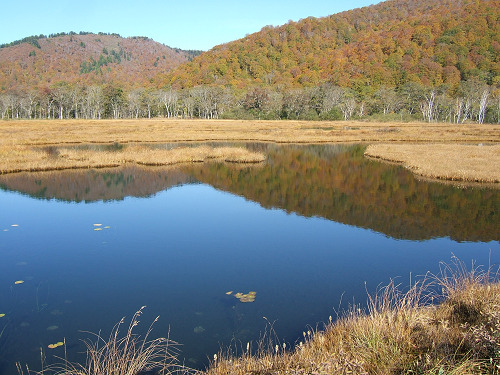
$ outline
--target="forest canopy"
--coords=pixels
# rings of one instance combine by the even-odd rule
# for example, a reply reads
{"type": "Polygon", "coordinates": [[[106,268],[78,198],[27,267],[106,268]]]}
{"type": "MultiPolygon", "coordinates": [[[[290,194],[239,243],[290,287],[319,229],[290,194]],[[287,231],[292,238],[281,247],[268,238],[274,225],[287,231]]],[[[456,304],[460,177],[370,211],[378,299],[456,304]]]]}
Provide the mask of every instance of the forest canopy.
{"type": "Polygon", "coordinates": [[[155,117],[338,120],[373,118],[379,120],[499,123],[500,116],[500,2],[491,0],[421,0],[390,0],[382,3],[321,18],[311,17],[276,27],[269,26],[242,39],[218,46],[205,53],[168,48],[145,37],[121,38],[116,34],[63,33],[28,37],[0,48],[0,113],[2,118],[90,118],[155,117]]]}

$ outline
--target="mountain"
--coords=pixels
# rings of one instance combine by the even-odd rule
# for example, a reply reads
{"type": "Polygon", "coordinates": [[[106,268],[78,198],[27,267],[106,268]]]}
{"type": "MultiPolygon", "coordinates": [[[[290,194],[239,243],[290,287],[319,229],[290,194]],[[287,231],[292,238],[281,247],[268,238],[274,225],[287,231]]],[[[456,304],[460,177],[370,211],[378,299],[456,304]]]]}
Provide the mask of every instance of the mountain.
{"type": "Polygon", "coordinates": [[[311,87],[324,83],[353,88],[360,94],[371,94],[381,86],[399,87],[409,82],[435,87],[444,84],[454,88],[460,81],[475,79],[491,85],[500,84],[500,2],[495,0],[390,0],[372,6],[356,9],[322,18],[311,17],[277,27],[265,26],[261,31],[235,41],[217,46],[205,53],[170,48],[145,37],[123,38],[116,34],[103,34],[75,33],[30,37],[0,47],[0,91],[52,86],[58,82],[93,84],[117,83],[127,89],[141,87],[161,87],[188,88],[200,85],[227,86],[238,88],[271,85],[279,87],[311,87]]]}
{"type": "Polygon", "coordinates": [[[63,33],[47,37],[43,35],[24,38],[23,40],[0,46],[0,91],[22,88],[49,86],[61,81],[70,83],[99,84],[114,82],[121,83],[125,88],[150,86],[159,72],[167,72],[181,64],[187,62],[201,51],[185,51],[168,47],[145,37],[137,37],[123,38],[116,34],[72,33],[67,34],[63,33]]]}
{"type": "Polygon", "coordinates": [[[218,46],[163,76],[159,81],[178,88],[191,87],[204,84],[245,88],[254,85],[280,85],[286,87],[306,87],[328,82],[336,85],[355,88],[359,93],[372,91],[382,85],[397,87],[408,82],[414,82],[429,86],[437,86],[443,83],[453,85],[461,81],[476,78],[491,85],[500,83],[500,2],[495,0],[390,0],[375,5],[340,13],[324,18],[308,18],[277,27],[267,26],[258,32],[236,41],[218,46]]]}

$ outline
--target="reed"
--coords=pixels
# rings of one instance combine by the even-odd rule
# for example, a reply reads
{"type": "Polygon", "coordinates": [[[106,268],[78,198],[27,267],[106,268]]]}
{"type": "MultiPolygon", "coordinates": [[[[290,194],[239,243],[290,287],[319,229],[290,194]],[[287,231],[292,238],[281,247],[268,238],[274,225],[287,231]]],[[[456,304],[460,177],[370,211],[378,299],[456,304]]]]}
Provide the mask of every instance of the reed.
{"type": "Polygon", "coordinates": [[[124,335],[122,336],[120,330],[124,323],[124,318],[115,326],[107,340],[96,334],[96,341],[86,340],[85,344],[87,349],[87,360],[85,364],[73,363],[62,357],[62,363],[50,366],[45,372],[68,375],[136,375],[157,374],[161,375],[180,374],[187,374],[190,370],[177,361],[177,343],[167,338],[149,339],[153,325],[158,318],[154,320],[143,339],[134,333],[134,329],[139,323],[139,318],[144,308],[144,306],[134,314],[124,335]]]}
{"type": "Polygon", "coordinates": [[[500,286],[497,273],[493,274],[490,269],[483,271],[477,268],[468,269],[458,260],[452,266],[444,266],[442,274],[430,277],[412,286],[409,291],[402,293],[393,282],[368,299],[368,310],[364,311],[354,305],[334,322],[331,318],[322,330],[304,332],[302,341],[297,344],[293,350],[282,350],[280,346],[267,345],[266,350],[259,350],[251,355],[245,353],[239,358],[227,353],[219,353],[205,373],[210,375],[277,374],[455,374],[500,374],[500,286]],[[437,299],[442,301],[437,305],[429,302],[437,299]],[[439,295],[434,291],[441,289],[439,295]]]}

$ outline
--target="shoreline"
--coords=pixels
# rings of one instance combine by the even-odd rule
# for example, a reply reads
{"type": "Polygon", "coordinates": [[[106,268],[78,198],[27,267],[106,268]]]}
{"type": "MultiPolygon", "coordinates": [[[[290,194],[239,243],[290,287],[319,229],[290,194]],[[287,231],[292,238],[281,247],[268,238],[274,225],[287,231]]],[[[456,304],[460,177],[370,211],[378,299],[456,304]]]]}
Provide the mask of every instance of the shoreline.
{"type": "Polygon", "coordinates": [[[368,295],[368,312],[353,306],[334,320],[330,317],[324,328],[302,332],[304,337],[289,349],[284,343],[266,337],[258,343],[256,349],[249,344],[241,349],[242,353],[236,354],[230,350],[218,352],[206,370],[195,373],[208,375],[283,374],[384,374],[409,373],[432,374],[494,374],[500,367],[500,315],[497,308],[500,303],[500,284],[489,271],[484,271],[446,268],[453,273],[437,277],[430,285],[438,286],[442,293],[432,294],[424,283],[418,283],[405,293],[400,292],[394,282],[380,289],[376,296],[368,295]],[[434,300],[441,301],[433,305],[434,300]]]}
{"type": "Polygon", "coordinates": [[[428,144],[405,145],[397,144],[373,144],[368,146],[364,155],[369,158],[401,165],[416,175],[436,181],[442,181],[487,184],[494,186],[499,185],[500,181],[500,145],[485,146],[481,145],[459,145],[437,144],[428,144]]]}
{"type": "MultiPolygon", "coordinates": [[[[462,125],[438,123],[383,123],[348,121],[282,121],[148,119],[134,120],[13,120],[0,122],[0,174],[20,172],[58,170],[63,169],[115,167],[127,161],[148,165],[171,165],[184,162],[196,162],[217,159],[226,160],[221,155],[214,157],[208,156],[202,160],[186,156],[182,159],[174,157],[175,161],[164,155],[137,156],[125,153],[119,161],[99,151],[55,159],[50,150],[56,148],[68,150],[71,145],[127,145],[126,149],[164,143],[222,143],[226,142],[243,143],[308,144],[368,144],[366,156],[382,161],[389,161],[402,164],[415,174],[438,181],[473,182],[484,184],[500,185],[500,172],[495,171],[494,165],[500,165],[500,125],[484,125],[472,124],[462,125]],[[426,166],[420,160],[423,154],[426,159],[426,166]],[[475,151],[464,153],[464,147],[469,151],[475,151]]],[[[265,155],[247,155],[227,161],[254,163],[264,161],[265,155]]]]}

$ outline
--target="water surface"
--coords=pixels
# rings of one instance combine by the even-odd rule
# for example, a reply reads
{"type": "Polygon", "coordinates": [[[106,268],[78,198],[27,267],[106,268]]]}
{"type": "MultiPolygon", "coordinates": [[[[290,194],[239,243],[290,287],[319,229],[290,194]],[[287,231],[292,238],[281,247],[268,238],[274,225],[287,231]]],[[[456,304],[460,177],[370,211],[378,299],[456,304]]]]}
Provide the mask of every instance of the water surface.
{"type": "Polygon", "coordinates": [[[116,322],[146,305],[140,329],[146,329],[156,316],[161,316],[153,331],[158,336],[169,336],[181,344],[182,358],[190,366],[202,368],[221,346],[258,339],[268,320],[273,322],[277,335],[292,346],[302,335],[302,331],[327,321],[339,306],[366,302],[366,293],[396,277],[403,285],[428,271],[438,273],[440,261],[449,261],[453,253],[469,265],[474,259],[477,264],[500,263],[500,195],[498,190],[463,188],[421,181],[402,168],[363,159],[361,146],[296,146],[248,145],[266,152],[270,159],[262,166],[215,164],[186,166],[175,168],[142,168],[130,166],[116,169],[14,174],[0,177],[0,313],[6,314],[0,321],[0,374],[15,374],[15,361],[29,364],[32,369],[40,369],[39,348],[43,347],[50,364],[54,354],[62,356],[61,348],[47,350],[47,345],[66,339],[70,358],[83,361],[81,340],[91,336],[80,331],[100,332],[106,337],[116,322]],[[254,303],[242,303],[228,292],[258,292],[254,303]]]}

